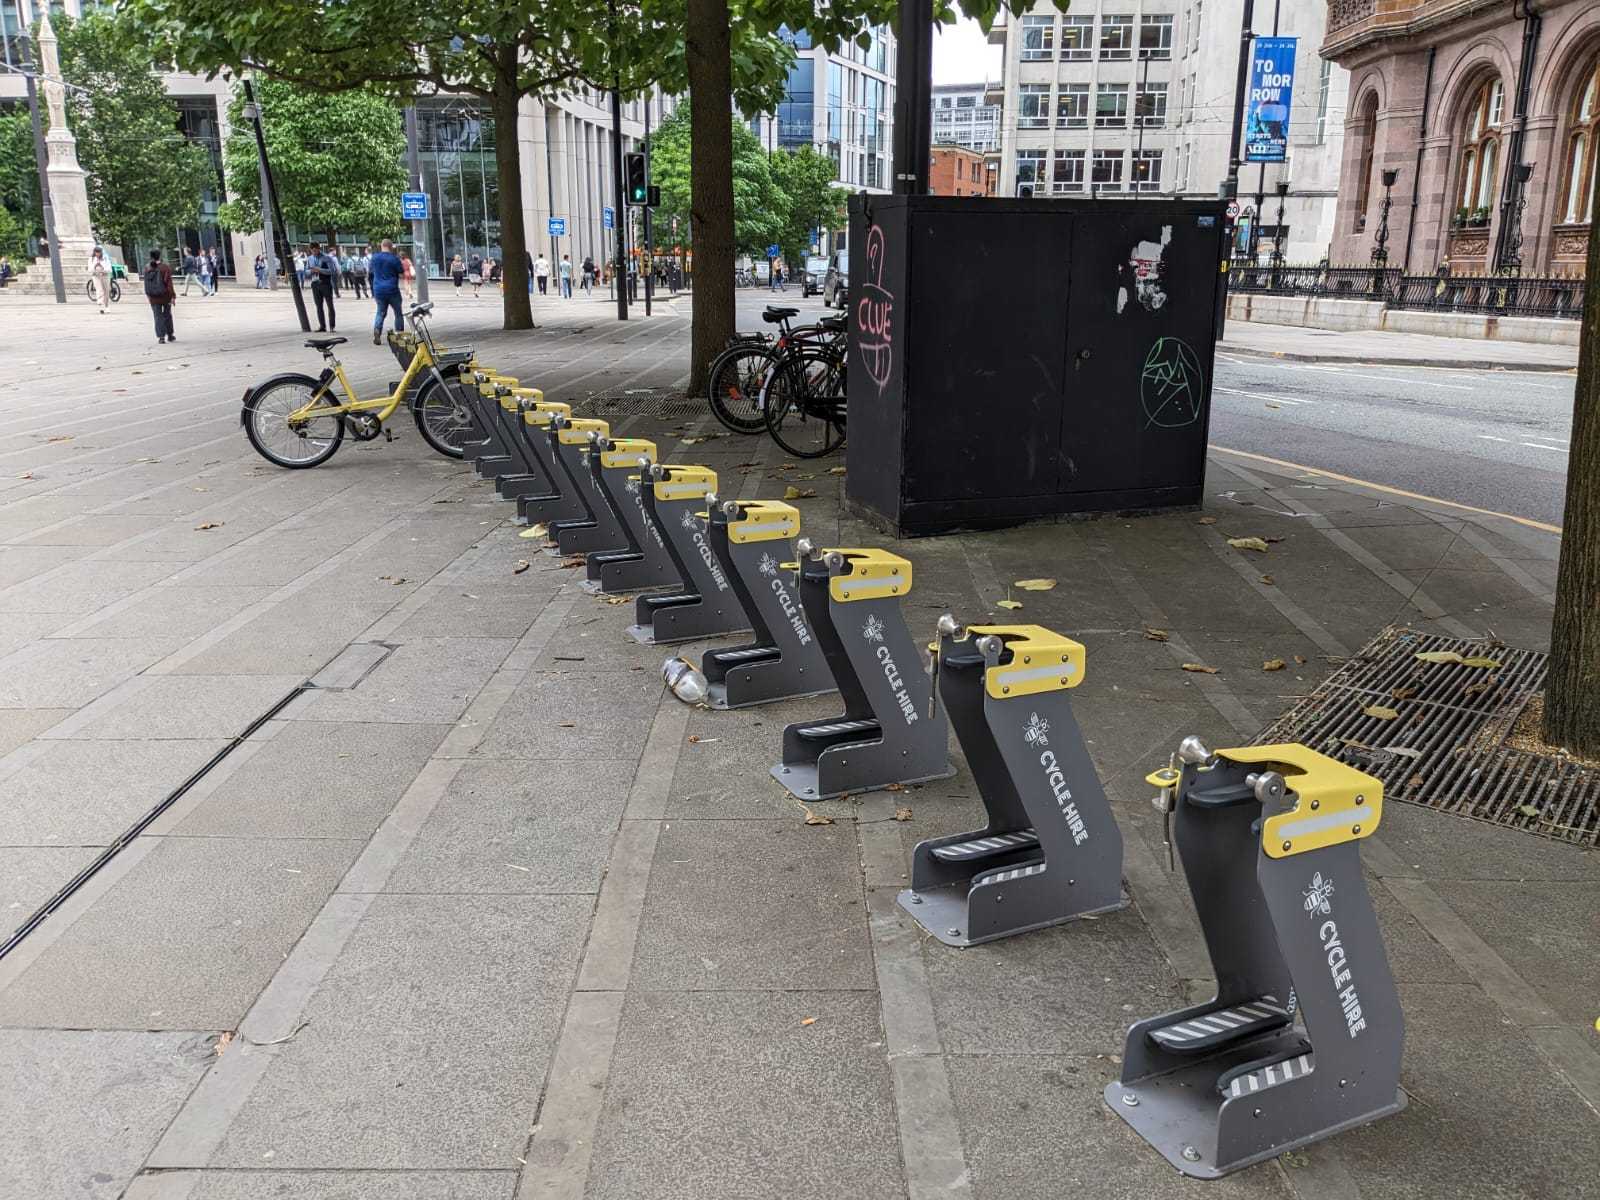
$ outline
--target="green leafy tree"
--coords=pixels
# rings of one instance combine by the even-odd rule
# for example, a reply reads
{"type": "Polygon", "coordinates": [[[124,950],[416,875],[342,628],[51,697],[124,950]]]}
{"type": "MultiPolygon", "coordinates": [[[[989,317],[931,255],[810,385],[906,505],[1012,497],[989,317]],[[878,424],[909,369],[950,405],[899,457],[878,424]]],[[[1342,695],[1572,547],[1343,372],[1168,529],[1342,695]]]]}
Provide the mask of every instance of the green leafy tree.
{"type": "Polygon", "coordinates": [[[25,108],[9,113],[0,113],[0,203],[10,214],[24,237],[41,229],[42,219],[34,141],[29,115],[25,108]]]}
{"type": "MultiPolygon", "coordinates": [[[[389,99],[366,90],[327,95],[269,78],[254,86],[284,221],[302,232],[320,232],[332,243],[340,230],[370,238],[399,232],[398,199],[406,184],[403,116],[389,99]]],[[[258,152],[251,122],[243,115],[243,88],[236,88],[229,106],[230,134],[224,146],[224,161],[231,201],[220,209],[219,219],[229,228],[255,230],[262,226],[258,152]]]]}
{"type": "Polygon", "coordinates": [[[841,228],[846,218],[848,192],[834,183],[838,168],[832,158],[808,146],[795,151],[773,156],[772,165],[777,184],[787,199],[788,216],[781,234],[777,239],[789,263],[797,268],[811,249],[811,231],[841,228]]]}
{"type": "Polygon", "coordinates": [[[10,257],[14,260],[20,257],[26,249],[26,235],[24,230],[7,208],[0,204],[0,256],[10,257]]]}
{"type": "Polygon", "coordinates": [[[77,20],[63,17],[56,28],[63,78],[74,85],[67,93],[69,123],[76,139],[79,162],[86,172],[90,216],[97,235],[105,241],[127,247],[137,240],[170,237],[173,228],[196,223],[203,190],[217,187],[218,179],[208,150],[185,137],[179,128],[177,111],[155,69],[151,48],[126,19],[100,8],[77,20]]]}
{"type": "MultiPolygon", "coordinates": [[[[741,123],[733,128],[735,243],[738,252],[762,258],[767,247],[775,241],[781,242],[789,222],[790,203],[781,186],[776,164],[783,156],[769,158],[756,135],[741,123]]],[[[690,174],[692,116],[690,104],[681,104],[651,137],[651,178],[661,189],[661,202],[654,219],[657,230],[669,230],[674,217],[687,230],[692,212],[690,174]]]]}

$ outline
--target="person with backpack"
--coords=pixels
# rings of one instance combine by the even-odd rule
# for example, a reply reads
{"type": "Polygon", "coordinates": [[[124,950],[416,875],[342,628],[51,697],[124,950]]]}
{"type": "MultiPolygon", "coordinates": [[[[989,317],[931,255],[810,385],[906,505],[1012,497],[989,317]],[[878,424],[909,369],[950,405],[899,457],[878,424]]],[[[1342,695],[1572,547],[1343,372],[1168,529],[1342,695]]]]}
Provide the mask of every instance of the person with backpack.
{"type": "Polygon", "coordinates": [[[172,312],[176,297],[171,267],[163,262],[160,249],[152,249],[143,277],[143,289],[152,309],[158,344],[176,341],[172,312]]]}
{"type": "Polygon", "coordinates": [[[362,246],[350,260],[349,271],[353,292],[356,299],[369,295],[368,285],[370,266],[370,261],[367,249],[362,246]]]}

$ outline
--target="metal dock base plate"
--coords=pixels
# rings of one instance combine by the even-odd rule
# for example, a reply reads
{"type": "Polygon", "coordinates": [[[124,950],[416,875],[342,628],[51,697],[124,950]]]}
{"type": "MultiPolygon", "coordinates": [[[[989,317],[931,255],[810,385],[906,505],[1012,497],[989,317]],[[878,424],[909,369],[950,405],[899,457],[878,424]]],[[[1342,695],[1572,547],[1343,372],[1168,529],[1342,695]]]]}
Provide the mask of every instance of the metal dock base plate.
{"type": "Polygon", "coordinates": [[[1130,899],[1125,892],[1115,904],[1019,925],[995,923],[989,929],[975,931],[968,926],[973,914],[966,883],[961,883],[922,891],[906,888],[897,895],[897,902],[925,931],[945,945],[962,948],[997,940],[1014,935],[1070,922],[1085,917],[1117,911],[1128,906],[1130,899]]]}
{"type": "MultiPolygon", "coordinates": [[[[888,783],[870,783],[842,788],[821,794],[816,793],[818,770],[814,763],[799,762],[790,765],[778,764],[770,769],[770,774],[797,798],[806,802],[831,799],[883,789],[888,783]]],[[[910,785],[952,777],[956,773],[953,766],[935,773],[888,781],[910,785]]]]}
{"type": "MultiPolygon", "coordinates": [[[[707,704],[710,708],[722,711],[754,707],[773,702],[765,698],[750,699],[741,703],[729,704],[728,699],[728,688],[726,682],[710,682],[708,690],[707,704]]],[[[803,699],[830,694],[838,690],[830,685],[814,691],[793,693],[786,694],[782,699],[803,699]]]]}

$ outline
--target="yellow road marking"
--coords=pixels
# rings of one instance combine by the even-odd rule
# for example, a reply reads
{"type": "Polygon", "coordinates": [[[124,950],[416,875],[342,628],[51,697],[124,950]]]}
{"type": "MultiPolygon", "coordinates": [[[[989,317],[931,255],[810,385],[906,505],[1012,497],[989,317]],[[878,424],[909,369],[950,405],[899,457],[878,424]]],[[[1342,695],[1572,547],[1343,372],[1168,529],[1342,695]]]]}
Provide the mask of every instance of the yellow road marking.
{"type": "Polygon", "coordinates": [[[1473,506],[1410,491],[1280,459],[1208,443],[1208,449],[1272,465],[1292,469],[1397,496],[1443,506],[1472,513],[1504,519],[1524,526],[1560,535],[1563,527],[1521,516],[1473,506]]]}

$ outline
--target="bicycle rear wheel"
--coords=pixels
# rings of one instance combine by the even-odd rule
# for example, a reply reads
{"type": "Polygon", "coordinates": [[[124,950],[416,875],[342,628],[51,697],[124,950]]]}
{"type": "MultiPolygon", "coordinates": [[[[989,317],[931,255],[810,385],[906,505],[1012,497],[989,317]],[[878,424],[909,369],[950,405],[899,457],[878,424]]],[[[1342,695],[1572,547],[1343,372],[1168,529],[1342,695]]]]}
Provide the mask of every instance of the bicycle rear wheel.
{"type": "Polygon", "coordinates": [[[787,356],[777,367],[766,391],[765,419],[767,428],[777,445],[789,455],[802,458],[821,457],[838,448],[845,439],[844,365],[835,355],[819,348],[802,348],[787,356]]]}
{"type": "Polygon", "coordinates": [[[760,433],[766,425],[761,406],[762,383],[772,358],[772,346],[767,343],[746,343],[734,346],[723,352],[713,363],[708,384],[708,398],[712,411],[727,428],[739,433],[760,433]]]}
{"type": "MultiPolygon", "coordinates": [[[[291,374],[274,377],[249,393],[243,406],[241,419],[250,443],[268,461],[288,469],[302,469],[316,466],[330,459],[341,445],[345,430],[343,416],[313,417],[292,428],[286,418],[310,402],[319,385],[318,380],[306,375],[291,374]]],[[[318,407],[339,407],[332,398],[323,394],[318,407]]]]}

